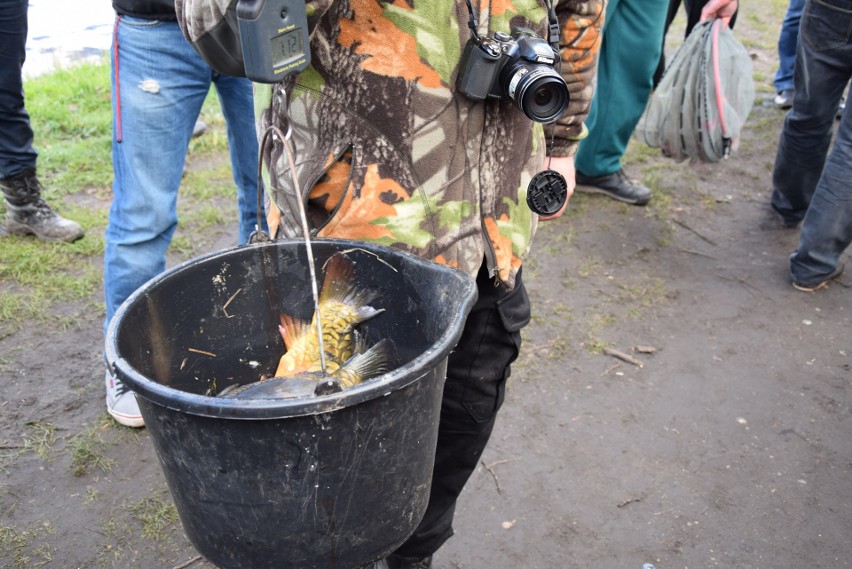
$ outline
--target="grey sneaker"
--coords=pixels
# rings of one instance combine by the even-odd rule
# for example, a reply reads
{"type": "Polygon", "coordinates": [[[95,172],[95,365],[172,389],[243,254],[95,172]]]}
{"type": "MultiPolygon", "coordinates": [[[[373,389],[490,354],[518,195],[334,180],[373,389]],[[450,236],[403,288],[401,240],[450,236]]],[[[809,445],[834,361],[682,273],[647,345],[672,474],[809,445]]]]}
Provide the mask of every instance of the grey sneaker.
{"type": "Polygon", "coordinates": [[[208,125],[202,120],[199,119],[195,122],[192,133],[192,138],[198,137],[204,134],[208,129],[208,125]]]}
{"type": "Polygon", "coordinates": [[[784,110],[791,108],[793,104],[794,94],[794,90],[790,89],[786,89],[778,92],[773,101],[776,108],[784,110]]]}
{"type": "Polygon", "coordinates": [[[820,281],[812,284],[801,283],[794,280],[792,282],[792,286],[796,289],[803,292],[814,292],[827,286],[829,282],[841,276],[845,267],[844,263],[841,262],[835,269],[833,272],[820,281]]]}
{"type": "Polygon", "coordinates": [[[122,425],[129,427],[144,427],[144,421],[134,394],[119,380],[107,371],[105,375],[106,393],[106,404],[108,413],[112,416],[115,421],[122,425]]]}
{"type": "Polygon", "coordinates": [[[6,216],[6,232],[12,235],[34,235],[42,241],[55,242],[72,242],[83,237],[84,231],[78,223],[62,217],[54,212],[41,196],[43,189],[33,169],[28,169],[18,174],[0,179],[0,189],[4,195],[7,207],[6,216]]]}

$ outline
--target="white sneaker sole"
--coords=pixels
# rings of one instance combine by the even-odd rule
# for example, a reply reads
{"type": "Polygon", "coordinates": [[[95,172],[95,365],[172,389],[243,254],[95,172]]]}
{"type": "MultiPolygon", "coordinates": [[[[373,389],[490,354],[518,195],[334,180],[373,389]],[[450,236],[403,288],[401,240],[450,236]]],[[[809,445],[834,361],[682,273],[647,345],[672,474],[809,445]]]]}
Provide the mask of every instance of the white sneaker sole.
{"type": "Polygon", "coordinates": [[[107,410],[110,415],[115,421],[124,426],[135,428],[144,427],[144,418],[140,415],[128,415],[117,412],[107,406],[107,410]]]}

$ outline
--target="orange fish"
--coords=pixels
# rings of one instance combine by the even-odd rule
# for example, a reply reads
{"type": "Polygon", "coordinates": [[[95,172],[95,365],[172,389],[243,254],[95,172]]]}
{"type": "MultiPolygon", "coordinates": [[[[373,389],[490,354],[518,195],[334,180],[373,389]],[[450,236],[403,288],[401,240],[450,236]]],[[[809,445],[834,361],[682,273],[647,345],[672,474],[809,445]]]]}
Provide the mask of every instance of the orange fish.
{"type": "MultiPolygon", "coordinates": [[[[342,253],[336,253],[328,260],[318,304],[321,321],[327,373],[331,374],[354,355],[355,348],[354,329],[359,324],[384,311],[368,305],[378,298],[378,292],[356,286],[354,276],[354,262],[342,253]]],[[[310,370],[321,370],[320,352],[315,313],[310,323],[282,313],[279,329],[287,351],[280,359],[274,377],[291,377],[310,370]]]]}

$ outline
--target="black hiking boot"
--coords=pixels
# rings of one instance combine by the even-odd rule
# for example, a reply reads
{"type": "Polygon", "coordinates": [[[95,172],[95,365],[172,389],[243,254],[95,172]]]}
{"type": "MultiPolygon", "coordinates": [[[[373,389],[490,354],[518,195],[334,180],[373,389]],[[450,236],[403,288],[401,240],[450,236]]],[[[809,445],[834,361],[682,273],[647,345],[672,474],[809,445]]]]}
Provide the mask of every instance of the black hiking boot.
{"type": "Polygon", "coordinates": [[[78,223],[62,217],[54,212],[41,196],[43,188],[37,177],[34,169],[28,169],[18,174],[0,179],[0,185],[7,207],[5,228],[7,233],[13,235],[34,235],[42,241],[55,242],[72,242],[83,237],[84,231],[78,223]]]}
{"type": "Polygon", "coordinates": [[[652,197],[651,190],[640,183],[629,179],[622,168],[614,173],[600,176],[587,176],[577,170],[575,174],[576,190],[583,192],[601,193],[609,196],[614,199],[637,206],[642,206],[648,203],[652,197]]]}

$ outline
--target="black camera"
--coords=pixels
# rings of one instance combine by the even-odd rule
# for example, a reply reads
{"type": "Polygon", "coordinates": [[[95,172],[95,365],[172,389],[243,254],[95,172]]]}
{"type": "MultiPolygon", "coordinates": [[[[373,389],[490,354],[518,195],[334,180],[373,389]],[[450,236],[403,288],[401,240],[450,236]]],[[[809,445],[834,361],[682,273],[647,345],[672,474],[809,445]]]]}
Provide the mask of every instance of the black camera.
{"type": "Polygon", "coordinates": [[[236,8],[237,20],[246,76],[253,81],[264,83],[276,83],[286,76],[303,71],[310,63],[310,51],[305,0],[238,0],[236,8]]]}
{"type": "Polygon", "coordinates": [[[463,52],[457,83],[458,90],[472,100],[496,99],[507,101],[511,100],[531,120],[542,123],[549,123],[558,119],[568,106],[569,94],[567,84],[555,68],[559,55],[549,43],[530,30],[522,28],[514,28],[511,35],[498,31],[491,37],[469,39],[463,52]]]}

